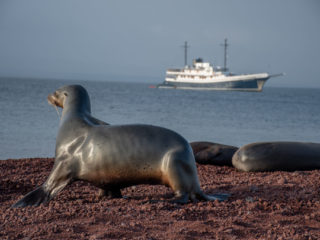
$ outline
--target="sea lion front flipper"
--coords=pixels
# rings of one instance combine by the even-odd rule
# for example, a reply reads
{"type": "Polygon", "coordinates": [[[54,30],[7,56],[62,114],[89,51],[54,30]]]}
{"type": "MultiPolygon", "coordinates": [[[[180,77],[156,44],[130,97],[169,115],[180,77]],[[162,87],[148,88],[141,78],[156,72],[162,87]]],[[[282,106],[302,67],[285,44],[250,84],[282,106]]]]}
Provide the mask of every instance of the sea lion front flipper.
{"type": "Polygon", "coordinates": [[[14,208],[30,206],[38,206],[42,203],[48,202],[50,200],[49,193],[48,193],[44,190],[43,186],[41,186],[30,192],[25,196],[17,202],[10,207],[14,208]]]}
{"type": "Polygon", "coordinates": [[[71,182],[70,169],[70,162],[63,161],[59,161],[55,163],[55,164],[53,169],[45,183],[41,186],[30,192],[20,200],[11,206],[14,208],[19,207],[34,206],[38,206],[43,203],[45,203],[49,201],[66,186],[71,182]]]}

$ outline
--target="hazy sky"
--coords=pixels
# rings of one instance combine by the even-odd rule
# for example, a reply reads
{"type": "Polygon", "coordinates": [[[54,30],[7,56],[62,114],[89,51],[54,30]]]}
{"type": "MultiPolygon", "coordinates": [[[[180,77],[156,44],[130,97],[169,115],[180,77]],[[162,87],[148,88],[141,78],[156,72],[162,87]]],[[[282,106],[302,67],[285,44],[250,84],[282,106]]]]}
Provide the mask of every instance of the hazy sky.
{"type": "Polygon", "coordinates": [[[310,87],[320,87],[320,0],[196,0],[134,0],[24,0],[0,0],[0,76],[107,80],[144,81],[155,83],[164,79],[166,68],[182,67],[184,63],[182,44],[187,40],[190,45],[188,62],[197,57],[201,57],[217,65],[223,65],[223,49],[220,45],[227,36],[230,45],[228,64],[232,72],[241,73],[269,72],[274,73],[285,72],[287,76],[272,79],[267,82],[267,86],[310,87]]]}

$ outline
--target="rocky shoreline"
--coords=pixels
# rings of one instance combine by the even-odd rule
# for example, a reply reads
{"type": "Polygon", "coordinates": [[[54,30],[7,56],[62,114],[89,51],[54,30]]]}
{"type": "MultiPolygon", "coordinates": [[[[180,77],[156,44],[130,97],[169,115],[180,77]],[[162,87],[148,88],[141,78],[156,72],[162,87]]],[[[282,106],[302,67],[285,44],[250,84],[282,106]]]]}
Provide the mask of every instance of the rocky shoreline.
{"type": "Polygon", "coordinates": [[[174,204],[170,202],[173,195],[171,189],[161,185],[154,186],[144,185],[129,187],[122,191],[126,198],[120,199],[99,199],[98,194],[98,189],[84,182],[77,182],[70,185],[48,204],[34,207],[11,209],[11,205],[25,194],[44,182],[53,165],[53,158],[35,158],[31,159],[7,160],[0,161],[1,176],[0,181],[0,239],[320,239],[320,170],[287,172],[264,172],[256,173],[240,172],[231,167],[223,166],[201,165],[197,164],[201,186],[205,193],[210,194],[222,192],[230,193],[231,197],[226,202],[205,202],[189,203],[184,205],[174,204]]]}

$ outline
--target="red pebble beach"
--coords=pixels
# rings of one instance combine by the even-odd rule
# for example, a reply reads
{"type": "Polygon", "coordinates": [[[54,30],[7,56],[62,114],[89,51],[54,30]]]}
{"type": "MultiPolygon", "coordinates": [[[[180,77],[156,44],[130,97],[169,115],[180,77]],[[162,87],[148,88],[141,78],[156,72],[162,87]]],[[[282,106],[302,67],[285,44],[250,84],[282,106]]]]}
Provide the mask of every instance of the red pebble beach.
{"type": "Polygon", "coordinates": [[[138,239],[300,239],[320,239],[320,170],[309,171],[249,173],[236,171],[233,167],[221,167],[209,165],[197,165],[201,186],[205,193],[210,194],[221,192],[231,193],[231,197],[227,201],[202,202],[190,203],[183,205],[175,204],[170,202],[173,196],[171,189],[160,185],[155,186],[143,185],[126,188],[121,192],[128,198],[118,199],[99,199],[97,188],[83,182],[76,182],[67,187],[48,204],[35,207],[13,209],[9,207],[24,195],[43,183],[49,174],[53,164],[53,158],[35,158],[31,159],[7,160],[0,161],[1,176],[0,181],[0,239],[138,239]]]}

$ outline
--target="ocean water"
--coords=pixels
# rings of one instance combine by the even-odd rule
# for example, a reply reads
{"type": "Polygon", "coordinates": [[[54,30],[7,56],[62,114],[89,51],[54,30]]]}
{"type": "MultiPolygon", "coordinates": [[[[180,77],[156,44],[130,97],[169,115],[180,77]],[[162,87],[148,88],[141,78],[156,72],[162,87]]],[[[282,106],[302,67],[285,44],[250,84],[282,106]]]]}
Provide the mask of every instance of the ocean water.
{"type": "Polygon", "coordinates": [[[260,141],[293,141],[320,142],[319,128],[320,124],[320,89],[269,88],[265,87],[263,93],[216,91],[203,91],[160,89],[151,89],[148,83],[105,82],[21,79],[4,79],[0,80],[0,159],[38,157],[54,157],[55,141],[58,129],[59,119],[55,109],[47,103],[47,95],[61,86],[69,84],[82,84],[90,94],[92,109],[92,115],[111,124],[121,124],[142,123],[162,126],[177,131],[189,141],[209,141],[237,146],[260,141]]]}

